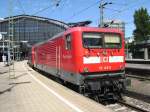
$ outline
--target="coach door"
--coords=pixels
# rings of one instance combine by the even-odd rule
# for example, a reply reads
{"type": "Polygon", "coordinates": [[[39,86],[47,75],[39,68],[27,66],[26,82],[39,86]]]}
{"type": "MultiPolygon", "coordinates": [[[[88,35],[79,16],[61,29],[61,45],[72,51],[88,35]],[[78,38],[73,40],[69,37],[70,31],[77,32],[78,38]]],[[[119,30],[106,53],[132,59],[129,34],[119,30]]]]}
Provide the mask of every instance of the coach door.
{"type": "Polygon", "coordinates": [[[56,73],[59,77],[61,73],[61,46],[57,46],[59,47],[56,47],[56,66],[57,70],[56,68],[57,72],[56,70],[57,73],[56,73]]]}
{"type": "Polygon", "coordinates": [[[38,60],[37,57],[38,59],[37,54],[37,48],[35,48],[35,52],[34,56],[35,54],[34,63],[34,67],[37,67],[38,62],[36,61],[38,60]]]}

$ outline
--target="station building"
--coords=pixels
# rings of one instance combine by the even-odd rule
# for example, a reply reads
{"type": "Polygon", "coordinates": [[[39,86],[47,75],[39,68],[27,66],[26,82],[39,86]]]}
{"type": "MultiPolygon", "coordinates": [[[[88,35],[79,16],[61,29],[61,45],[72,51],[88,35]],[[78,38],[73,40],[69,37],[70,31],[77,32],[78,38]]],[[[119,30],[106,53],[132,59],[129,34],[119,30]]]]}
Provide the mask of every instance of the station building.
{"type": "Polygon", "coordinates": [[[115,28],[118,29],[125,33],[125,23],[122,21],[121,20],[104,20],[104,22],[103,23],[105,27],[108,27],[108,28],[115,28]],[[106,26],[105,25],[106,25],[106,26]]]}
{"type": "Polygon", "coordinates": [[[150,40],[145,40],[147,41],[135,42],[134,41],[133,49],[132,53],[133,51],[133,57],[135,58],[149,60],[150,58],[150,40]]]}
{"type": "MultiPolygon", "coordinates": [[[[60,32],[65,31],[68,27],[68,25],[66,23],[56,20],[43,17],[34,16],[28,15],[17,15],[19,16],[14,16],[10,18],[13,18],[13,36],[14,46],[18,54],[18,51],[21,55],[22,54],[26,51],[27,47],[31,47],[31,45],[32,45],[39,42],[43,41],[50,38],[60,32]],[[23,48],[22,44],[23,46],[24,44],[24,50],[23,48]]],[[[0,32],[4,32],[8,33],[4,35],[4,39],[1,39],[0,42],[0,61],[3,54],[7,54],[7,50],[9,38],[9,27],[10,17],[7,17],[5,18],[0,20],[0,32]],[[3,46],[4,44],[4,48],[3,46]]]]}

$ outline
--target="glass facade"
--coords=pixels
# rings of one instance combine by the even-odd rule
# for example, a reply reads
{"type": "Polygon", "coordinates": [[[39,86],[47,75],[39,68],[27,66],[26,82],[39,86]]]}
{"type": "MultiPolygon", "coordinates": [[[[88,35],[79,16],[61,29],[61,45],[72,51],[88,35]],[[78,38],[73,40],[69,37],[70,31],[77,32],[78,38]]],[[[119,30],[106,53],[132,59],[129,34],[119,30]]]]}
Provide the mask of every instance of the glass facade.
{"type": "MultiPolygon", "coordinates": [[[[65,30],[66,30],[67,26],[65,23],[59,21],[46,18],[34,16],[20,15],[22,16],[14,16],[14,38],[15,44],[17,44],[23,41],[26,41],[29,45],[33,45],[34,44],[45,40],[50,38],[55,35],[65,30]]],[[[5,40],[9,40],[8,35],[9,18],[6,18],[2,21],[0,21],[0,32],[7,32],[7,34],[5,36],[5,40]]],[[[3,52],[2,47],[2,41],[0,41],[0,53],[2,53],[3,52]]]]}

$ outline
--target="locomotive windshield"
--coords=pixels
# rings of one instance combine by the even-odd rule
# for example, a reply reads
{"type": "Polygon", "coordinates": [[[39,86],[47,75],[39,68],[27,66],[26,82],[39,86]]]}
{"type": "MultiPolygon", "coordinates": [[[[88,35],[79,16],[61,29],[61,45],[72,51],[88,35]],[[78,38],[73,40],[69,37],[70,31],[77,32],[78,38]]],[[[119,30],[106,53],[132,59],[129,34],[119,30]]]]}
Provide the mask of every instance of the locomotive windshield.
{"type": "Polygon", "coordinates": [[[86,48],[120,48],[121,46],[121,39],[119,35],[117,34],[105,33],[107,34],[103,33],[83,33],[83,46],[86,48]]]}
{"type": "Polygon", "coordinates": [[[117,34],[105,34],[104,37],[104,44],[106,48],[120,48],[121,46],[121,39],[119,35],[117,34]]]}
{"type": "Polygon", "coordinates": [[[103,36],[99,33],[84,33],[83,36],[83,43],[84,47],[89,48],[101,48],[103,44],[102,37],[103,36]]]}

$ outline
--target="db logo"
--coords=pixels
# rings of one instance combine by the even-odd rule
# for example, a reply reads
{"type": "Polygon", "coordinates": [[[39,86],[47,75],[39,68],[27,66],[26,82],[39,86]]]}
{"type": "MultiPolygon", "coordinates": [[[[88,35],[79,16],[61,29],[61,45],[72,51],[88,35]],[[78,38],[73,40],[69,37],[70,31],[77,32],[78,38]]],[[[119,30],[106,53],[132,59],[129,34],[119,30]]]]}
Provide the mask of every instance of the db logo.
{"type": "Polygon", "coordinates": [[[102,62],[108,62],[108,57],[102,57],[102,62]]]}

